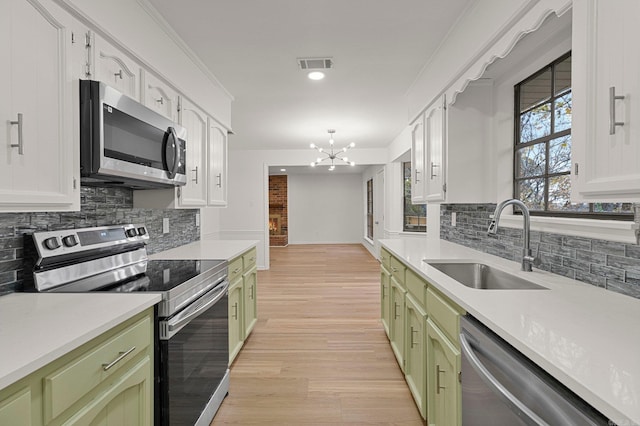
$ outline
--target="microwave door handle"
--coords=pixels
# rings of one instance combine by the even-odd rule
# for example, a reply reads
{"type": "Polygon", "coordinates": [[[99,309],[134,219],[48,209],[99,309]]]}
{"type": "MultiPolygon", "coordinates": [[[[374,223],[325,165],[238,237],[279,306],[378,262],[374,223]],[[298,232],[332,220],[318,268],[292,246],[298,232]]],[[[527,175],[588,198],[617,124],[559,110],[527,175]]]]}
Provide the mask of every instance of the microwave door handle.
{"type": "Polygon", "coordinates": [[[172,167],[169,171],[169,178],[172,179],[176,176],[179,166],[181,162],[179,140],[176,131],[174,127],[169,127],[168,130],[171,134],[174,140],[174,162],[172,167]]]}

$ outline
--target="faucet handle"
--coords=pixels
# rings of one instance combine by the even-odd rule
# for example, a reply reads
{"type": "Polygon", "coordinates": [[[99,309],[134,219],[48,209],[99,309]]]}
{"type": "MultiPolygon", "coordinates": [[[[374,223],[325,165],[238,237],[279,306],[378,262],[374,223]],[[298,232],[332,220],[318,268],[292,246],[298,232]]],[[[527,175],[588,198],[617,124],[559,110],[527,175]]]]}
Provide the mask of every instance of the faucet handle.
{"type": "Polygon", "coordinates": [[[497,232],[497,224],[495,219],[492,219],[487,230],[487,234],[490,235],[494,234],[494,236],[497,232]]]}

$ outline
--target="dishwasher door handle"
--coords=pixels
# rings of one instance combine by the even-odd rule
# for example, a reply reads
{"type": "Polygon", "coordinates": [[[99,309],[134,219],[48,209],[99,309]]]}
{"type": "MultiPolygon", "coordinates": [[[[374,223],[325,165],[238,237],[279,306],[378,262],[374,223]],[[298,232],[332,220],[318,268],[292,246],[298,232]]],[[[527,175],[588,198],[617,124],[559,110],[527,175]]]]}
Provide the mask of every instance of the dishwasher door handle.
{"type": "Polygon", "coordinates": [[[473,350],[465,334],[461,332],[460,337],[460,341],[462,352],[467,358],[470,364],[487,385],[502,399],[511,407],[514,412],[519,414],[519,417],[529,425],[540,426],[548,426],[550,425],[538,416],[521,401],[514,396],[500,381],[496,379],[486,367],[482,363],[473,350]]]}

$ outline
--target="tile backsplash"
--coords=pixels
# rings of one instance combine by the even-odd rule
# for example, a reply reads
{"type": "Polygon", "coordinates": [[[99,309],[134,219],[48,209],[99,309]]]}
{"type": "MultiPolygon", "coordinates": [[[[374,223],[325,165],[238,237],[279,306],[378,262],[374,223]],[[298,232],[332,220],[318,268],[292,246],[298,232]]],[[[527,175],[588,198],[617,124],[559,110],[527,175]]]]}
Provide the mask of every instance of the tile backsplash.
{"type": "Polygon", "coordinates": [[[133,190],[118,188],[88,187],[82,186],[81,191],[81,210],[77,212],[25,213],[0,213],[0,295],[20,290],[24,274],[31,271],[23,271],[23,246],[24,234],[30,234],[37,231],[78,228],[131,223],[146,225],[150,238],[147,249],[150,254],[199,240],[200,231],[195,218],[198,209],[143,209],[133,208],[133,190]],[[163,218],[169,218],[169,233],[162,234],[163,218]]]}
{"type": "MultiPolygon", "coordinates": [[[[531,231],[531,248],[534,256],[540,257],[542,262],[539,268],[547,271],[640,299],[640,246],[604,240],[570,236],[544,232],[531,231]]],[[[442,204],[441,209],[441,238],[453,242],[484,252],[519,262],[522,256],[522,229],[499,227],[497,236],[487,236],[487,228],[490,221],[489,217],[495,210],[496,204],[442,204]],[[451,215],[456,211],[456,226],[451,226],[451,215]]]]}

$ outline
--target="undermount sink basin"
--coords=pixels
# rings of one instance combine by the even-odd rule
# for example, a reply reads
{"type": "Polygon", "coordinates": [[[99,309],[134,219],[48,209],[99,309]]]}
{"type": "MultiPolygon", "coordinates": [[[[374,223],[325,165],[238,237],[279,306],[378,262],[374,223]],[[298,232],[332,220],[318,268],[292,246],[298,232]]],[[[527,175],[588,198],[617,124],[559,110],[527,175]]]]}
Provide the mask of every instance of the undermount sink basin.
{"type": "Polygon", "coordinates": [[[471,288],[480,289],[503,289],[507,290],[526,289],[542,289],[546,290],[547,288],[506,272],[494,268],[485,264],[479,263],[457,263],[453,262],[445,263],[436,263],[426,262],[431,266],[464,285],[471,288]]]}

